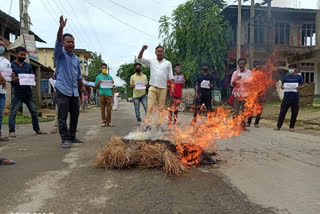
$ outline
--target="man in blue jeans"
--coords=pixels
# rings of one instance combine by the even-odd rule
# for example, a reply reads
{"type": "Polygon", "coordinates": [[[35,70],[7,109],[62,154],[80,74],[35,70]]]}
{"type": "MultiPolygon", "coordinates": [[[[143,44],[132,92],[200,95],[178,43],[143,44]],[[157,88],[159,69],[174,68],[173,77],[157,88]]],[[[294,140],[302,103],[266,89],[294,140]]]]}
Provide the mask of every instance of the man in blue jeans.
{"type": "Polygon", "coordinates": [[[148,80],[146,76],[141,71],[141,64],[139,63],[135,63],[134,66],[135,74],[132,75],[130,79],[130,86],[133,90],[133,99],[135,110],[137,121],[137,125],[139,126],[141,125],[140,108],[140,104],[141,102],[143,106],[146,114],[147,108],[147,101],[146,88],[148,85],[148,80]]]}
{"type": "Polygon", "coordinates": [[[12,75],[12,84],[14,91],[12,99],[11,108],[9,116],[9,137],[16,137],[15,128],[16,116],[23,102],[26,104],[30,113],[32,117],[32,121],[33,129],[37,134],[47,134],[40,130],[38,119],[38,115],[35,103],[32,95],[32,91],[31,86],[20,85],[19,81],[18,74],[32,74],[32,66],[28,63],[24,62],[26,58],[27,50],[23,47],[16,47],[16,60],[11,63],[11,67],[13,72],[12,75]]]}

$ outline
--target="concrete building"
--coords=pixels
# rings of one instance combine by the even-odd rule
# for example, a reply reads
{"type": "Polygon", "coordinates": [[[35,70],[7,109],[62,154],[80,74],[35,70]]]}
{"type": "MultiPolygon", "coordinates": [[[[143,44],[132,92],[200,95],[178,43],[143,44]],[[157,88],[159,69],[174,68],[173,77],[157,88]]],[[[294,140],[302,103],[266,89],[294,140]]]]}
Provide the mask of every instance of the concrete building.
{"type": "MultiPolygon", "coordinates": [[[[292,57],[310,53],[320,49],[320,32],[320,20],[320,12],[317,10],[272,7],[270,19],[267,18],[268,11],[267,7],[255,7],[254,30],[254,40],[250,49],[250,6],[242,6],[241,39],[241,56],[249,59],[249,50],[253,50],[253,57],[251,62],[252,66],[256,63],[264,63],[270,57],[272,50],[277,50],[279,54],[278,66],[279,70],[277,77],[280,79],[284,74],[289,63],[298,62],[298,67],[307,83],[315,83],[315,94],[320,95],[320,63],[313,58],[303,57],[295,61],[292,57]]],[[[229,58],[235,62],[236,60],[237,26],[237,6],[232,5],[225,8],[223,12],[225,18],[229,20],[233,30],[234,38],[231,44],[232,48],[229,52],[229,58]]],[[[229,77],[235,69],[236,64],[228,67],[227,74],[229,77]]]]}
{"type": "MultiPolygon", "coordinates": [[[[38,47],[39,61],[40,63],[55,70],[54,55],[54,48],[52,48],[40,47],[39,49],[38,47]]],[[[91,53],[84,49],[75,49],[74,52],[79,58],[80,62],[81,70],[81,74],[84,76],[88,76],[88,68],[89,60],[93,58],[93,57],[91,54],[91,53]]]]}

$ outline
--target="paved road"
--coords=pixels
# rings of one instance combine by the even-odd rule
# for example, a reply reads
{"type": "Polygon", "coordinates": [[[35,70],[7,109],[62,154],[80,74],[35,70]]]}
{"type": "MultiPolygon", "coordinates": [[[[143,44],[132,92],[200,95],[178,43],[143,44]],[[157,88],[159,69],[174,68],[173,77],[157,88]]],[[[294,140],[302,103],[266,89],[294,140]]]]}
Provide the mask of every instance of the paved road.
{"type": "MultiPolygon", "coordinates": [[[[93,168],[92,164],[97,151],[112,135],[126,136],[135,126],[135,119],[132,103],[125,103],[121,102],[119,111],[113,113],[113,122],[117,127],[100,128],[99,110],[95,109],[81,114],[79,132],[79,136],[87,143],[78,145],[69,150],[62,150],[59,146],[59,139],[58,135],[34,136],[30,125],[18,126],[16,139],[9,143],[0,143],[0,155],[15,159],[17,163],[14,167],[0,167],[0,213],[22,212],[27,213],[41,212],[58,214],[71,213],[223,213],[319,213],[319,186],[317,182],[319,176],[319,146],[318,137],[296,133],[290,137],[286,137],[288,132],[280,132],[275,135],[269,127],[253,131],[220,143],[219,147],[222,158],[228,161],[219,168],[196,168],[182,177],[174,178],[166,178],[159,170],[151,170],[141,171],[137,169],[123,170],[106,170],[93,168]],[[306,208],[309,212],[300,212],[306,208]],[[267,143],[257,146],[262,141],[267,143]]],[[[53,127],[51,123],[42,123],[43,129],[49,130],[53,127]]],[[[183,118],[189,120],[191,115],[186,113],[183,118]]]]}

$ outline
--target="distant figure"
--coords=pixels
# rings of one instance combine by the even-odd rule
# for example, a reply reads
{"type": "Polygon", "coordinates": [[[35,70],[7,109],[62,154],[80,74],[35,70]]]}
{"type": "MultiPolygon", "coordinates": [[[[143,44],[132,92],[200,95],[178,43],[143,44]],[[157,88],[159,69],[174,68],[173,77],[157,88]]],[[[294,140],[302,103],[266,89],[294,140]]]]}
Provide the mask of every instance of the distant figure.
{"type": "Polygon", "coordinates": [[[139,63],[135,63],[134,66],[135,74],[133,74],[130,78],[130,86],[133,90],[133,99],[135,110],[136,117],[137,121],[137,126],[141,126],[140,107],[140,103],[141,103],[144,109],[146,115],[147,109],[147,100],[146,89],[148,86],[148,80],[146,75],[141,72],[141,64],[139,63]]]}
{"type": "Polygon", "coordinates": [[[212,105],[212,88],[214,87],[212,75],[208,73],[209,69],[209,65],[205,63],[201,66],[202,72],[197,78],[195,88],[195,109],[192,124],[195,125],[198,117],[199,117],[199,113],[202,105],[204,104],[206,108],[208,113],[207,115],[210,120],[210,113],[214,111],[213,110],[212,105]]]}
{"type": "Polygon", "coordinates": [[[108,126],[112,127],[114,125],[111,123],[112,105],[113,101],[113,97],[112,88],[108,88],[102,87],[101,86],[102,81],[106,81],[107,80],[112,81],[112,85],[114,83],[113,78],[108,74],[107,69],[107,64],[103,63],[101,65],[101,74],[96,77],[95,84],[95,88],[98,89],[99,95],[99,100],[102,120],[101,127],[105,127],[108,126]],[[107,111],[107,116],[106,114],[107,111]]]}
{"type": "MultiPolygon", "coordinates": [[[[175,126],[177,123],[179,108],[181,102],[182,94],[182,90],[185,83],[185,80],[184,75],[181,74],[181,66],[178,62],[177,64],[175,64],[173,68],[174,72],[174,93],[173,93],[169,91],[170,98],[169,99],[170,101],[168,109],[168,125],[172,125],[172,119],[175,126]]],[[[171,88],[170,81],[168,80],[169,87],[171,88]]]]}
{"type": "MultiPolygon", "coordinates": [[[[150,68],[150,81],[149,83],[150,87],[148,91],[149,92],[148,97],[148,104],[147,121],[149,124],[152,118],[152,113],[155,108],[158,108],[158,117],[157,126],[160,127],[163,121],[165,111],[164,110],[166,98],[167,90],[167,81],[169,78],[171,85],[171,90],[172,94],[174,91],[174,87],[172,65],[170,61],[164,59],[164,48],[161,46],[157,46],[155,49],[155,53],[157,57],[156,59],[147,59],[143,58],[143,52],[149,47],[146,45],[144,45],[141,50],[138,56],[139,61],[146,66],[150,68]]],[[[148,123],[147,130],[152,128],[150,126],[148,123]]]]}
{"type": "Polygon", "coordinates": [[[118,93],[117,89],[115,89],[113,97],[113,105],[112,109],[116,111],[118,110],[119,96],[119,91],[118,93]]]}
{"type": "Polygon", "coordinates": [[[289,66],[289,74],[283,77],[282,84],[282,89],[284,89],[284,96],[282,101],[279,115],[278,119],[277,126],[274,130],[280,130],[282,126],[286,116],[286,114],[289,108],[291,108],[291,116],[289,132],[294,132],[294,129],[296,121],[299,111],[299,90],[301,90],[304,86],[303,80],[301,75],[296,74],[296,68],[297,68],[296,64],[292,64],[290,65],[289,66]]]}

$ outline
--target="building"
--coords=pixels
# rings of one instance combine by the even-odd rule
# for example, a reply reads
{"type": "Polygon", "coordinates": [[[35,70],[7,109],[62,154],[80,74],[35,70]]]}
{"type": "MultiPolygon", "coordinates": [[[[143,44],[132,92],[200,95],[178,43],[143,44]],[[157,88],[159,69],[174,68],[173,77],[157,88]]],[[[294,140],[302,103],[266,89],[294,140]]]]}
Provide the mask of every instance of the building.
{"type": "MultiPolygon", "coordinates": [[[[278,66],[279,71],[275,78],[279,79],[284,75],[289,63],[297,62],[298,67],[307,83],[315,83],[315,94],[320,95],[320,62],[311,57],[301,57],[294,61],[295,56],[306,55],[320,49],[320,32],[320,20],[320,11],[309,9],[301,9],[287,8],[271,7],[269,15],[267,7],[255,7],[254,30],[254,37],[251,45],[250,42],[250,6],[242,6],[241,39],[241,56],[251,60],[250,64],[263,63],[270,57],[272,50],[277,50],[279,55],[278,66]],[[253,53],[253,57],[249,57],[251,53],[253,53]]],[[[231,5],[225,8],[223,12],[224,17],[230,21],[234,36],[231,46],[232,47],[228,54],[230,59],[235,63],[236,59],[237,29],[238,6],[231,5]]],[[[236,64],[228,67],[226,74],[230,76],[235,69],[236,64]]]]}
{"type": "MultiPolygon", "coordinates": [[[[38,52],[39,62],[44,65],[49,67],[55,70],[54,55],[54,48],[52,48],[40,47],[39,49],[38,47],[38,52]]],[[[84,76],[88,76],[88,68],[89,60],[93,58],[93,57],[90,52],[84,49],[75,49],[74,52],[79,58],[80,62],[81,70],[81,74],[84,76]]]]}
{"type": "MultiPolygon", "coordinates": [[[[20,36],[20,22],[13,17],[12,17],[0,10],[0,37],[5,40],[6,48],[20,36]]],[[[43,73],[52,73],[53,75],[53,70],[49,68],[34,60],[30,59],[30,63],[33,69],[33,73],[35,74],[36,78],[37,85],[32,88],[37,107],[41,107],[42,102],[41,85],[41,79],[43,79],[43,73]]],[[[11,95],[12,89],[10,83],[8,83],[7,86],[6,103],[6,107],[9,107],[11,104],[11,95]]],[[[11,62],[16,58],[14,51],[10,50],[5,53],[5,57],[11,62]]],[[[37,42],[45,43],[45,41],[38,36],[33,32],[29,30],[29,34],[34,35],[37,42]]]]}

